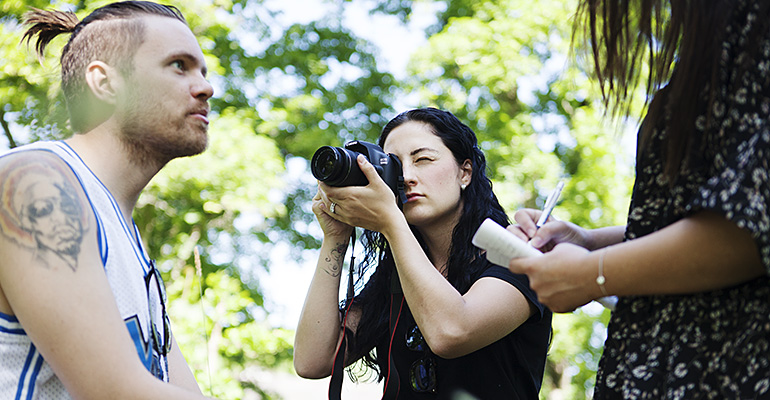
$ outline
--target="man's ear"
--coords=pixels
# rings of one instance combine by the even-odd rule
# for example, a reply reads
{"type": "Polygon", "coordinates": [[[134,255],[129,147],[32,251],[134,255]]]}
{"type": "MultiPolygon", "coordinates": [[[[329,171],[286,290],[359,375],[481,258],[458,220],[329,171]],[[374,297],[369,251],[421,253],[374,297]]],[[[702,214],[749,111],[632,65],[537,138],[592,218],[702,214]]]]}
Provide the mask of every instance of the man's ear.
{"type": "Polygon", "coordinates": [[[120,80],[120,74],[112,67],[101,61],[92,61],[86,68],[85,76],[87,84],[93,96],[105,103],[113,105],[116,103],[117,93],[117,89],[121,83],[120,80]]]}

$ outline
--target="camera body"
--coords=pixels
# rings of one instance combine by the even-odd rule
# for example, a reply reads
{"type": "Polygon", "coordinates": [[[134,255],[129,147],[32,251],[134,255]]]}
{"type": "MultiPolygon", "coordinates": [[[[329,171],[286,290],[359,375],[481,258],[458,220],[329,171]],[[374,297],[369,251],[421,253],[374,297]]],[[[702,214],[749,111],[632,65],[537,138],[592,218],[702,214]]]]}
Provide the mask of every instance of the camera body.
{"type": "Polygon", "coordinates": [[[311,171],[315,178],[331,186],[339,187],[352,186],[364,186],[368,184],[368,180],[357,164],[356,159],[359,154],[363,154],[374,167],[379,175],[395,194],[398,205],[402,207],[406,200],[404,189],[404,181],[401,162],[395,154],[386,154],[381,147],[375,144],[362,141],[349,141],[342,147],[323,146],[316,151],[311,160],[311,171]]]}

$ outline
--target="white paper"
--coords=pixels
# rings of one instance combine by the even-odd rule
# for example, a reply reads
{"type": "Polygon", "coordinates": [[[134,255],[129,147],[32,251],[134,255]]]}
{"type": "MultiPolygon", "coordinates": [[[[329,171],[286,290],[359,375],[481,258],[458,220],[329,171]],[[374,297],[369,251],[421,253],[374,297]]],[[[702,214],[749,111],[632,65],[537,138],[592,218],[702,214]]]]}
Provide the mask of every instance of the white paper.
{"type": "MultiPolygon", "coordinates": [[[[511,259],[525,257],[539,256],[543,253],[535,248],[492,220],[487,218],[481,225],[472,239],[472,243],[476,246],[486,251],[487,260],[495,264],[507,268],[511,259]]],[[[595,300],[610,310],[614,310],[618,299],[616,296],[608,296],[595,300]]]]}
{"type": "Polygon", "coordinates": [[[492,220],[487,218],[481,225],[472,239],[472,243],[479,248],[486,250],[487,259],[494,264],[507,268],[511,259],[522,257],[528,257],[542,255],[540,251],[525,242],[492,220]]]}

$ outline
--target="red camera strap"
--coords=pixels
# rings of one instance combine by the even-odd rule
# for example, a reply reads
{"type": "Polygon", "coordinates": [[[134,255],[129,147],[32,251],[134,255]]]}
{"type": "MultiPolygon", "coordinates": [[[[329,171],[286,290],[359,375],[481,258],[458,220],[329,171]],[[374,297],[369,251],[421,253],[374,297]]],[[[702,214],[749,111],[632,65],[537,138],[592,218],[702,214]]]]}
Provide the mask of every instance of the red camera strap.
{"type": "Polygon", "coordinates": [[[392,354],[392,349],[396,328],[397,327],[404,301],[403,295],[401,294],[392,293],[391,296],[389,329],[390,333],[390,338],[388,348],[388,361],[389,361],[387,377],[385,383],[382,400],[394,400],[398,398],[400,387],[400,379],[392,354]],[[394,299],[400,299],[398,308],[394,307],[394,299]]]}
{"type": "MultiPolygon", "coordinates": [[[[395,268],[392,273],[391,286],[390,314],[389,321],[388,366],[383,392],[382,400],[397,400],[400,389],[400,378],[392,354],[392,348],[396,330],[404,303],[404,299],[399,279],[395,268]],[[395,302],[399,302],[398,307],[394,307],[395,302]]],[[[341,391],[345,364],[344,360],[347,348],[347,317],[353,302],[353,274],[354,258],[352,255],[349,271],[349,278],[346,308],[342,328],[342,339],[335,355],[329,387],[329,400],[341,400],[341,391]]],[[[355,228],[351,236],[354,247],[355,239],[355,228]]]]}

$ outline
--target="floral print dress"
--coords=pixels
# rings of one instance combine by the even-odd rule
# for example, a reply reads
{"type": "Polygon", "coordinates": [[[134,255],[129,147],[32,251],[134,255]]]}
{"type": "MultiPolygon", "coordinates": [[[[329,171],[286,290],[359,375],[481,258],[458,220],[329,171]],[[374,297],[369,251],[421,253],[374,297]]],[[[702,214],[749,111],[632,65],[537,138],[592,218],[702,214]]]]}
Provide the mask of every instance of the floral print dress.
{"type": "MultiPolygon", "coordinates": [[[[745,399],[770,398],[770,279],[767,275],[743,284],[718,290],[687,295],[622,297],[611,318],[594,394],[595,399],[745,399]]],[[[631,240],[659,230],[698,211],[709,210],[720,214],[751,233],[764,266],[770,275],[770,220],[768,206],[770,195],[770,33],[765,24],[761,35],[748,39],[747,35],[760,19],[769,19],[768,15],[757,15],[755,1],[737,1],[722,48],[716,97],[711,114],[711,128],[706,128],[706,95],[693,96],[700,99],[702,114],[696,120],[696,132],[689,162],[672,188],[662,173],[661,151],[666,134],[665,129],[656,129],[651,138],[654,151],[641,152],[637,161],[637,174],[626,232],[626,240],[631,240]],[[737,66],[745,59],[750,48],[755,51],[749,68],[737,66]]]]}

